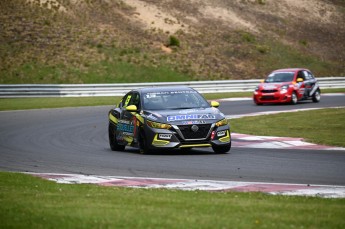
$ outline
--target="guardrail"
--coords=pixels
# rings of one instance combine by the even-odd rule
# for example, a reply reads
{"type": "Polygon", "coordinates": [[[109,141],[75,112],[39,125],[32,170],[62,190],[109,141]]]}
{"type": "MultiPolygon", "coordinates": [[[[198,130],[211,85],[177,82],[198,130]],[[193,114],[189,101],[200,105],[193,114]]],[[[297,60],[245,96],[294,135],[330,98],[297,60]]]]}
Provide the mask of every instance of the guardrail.
{"type": "MultiPolygon", "coordinates": [[[[125,83],[103,84],[0,84],[0,98],[36,97],[78,97],[101,96],[121,96],[131,90],[145,87],[162,86],[182,86],[182,85],[191,87],[202,93],[240,92],[248,92],[253,91],[260,82],[260,80],[221,80],[217,81],[198,81],[176,82],[143,83],[125,83]]],[[[345,88],[345,77],[327,77],[318,79],[321,89],[332,88],[345,88]]]]}

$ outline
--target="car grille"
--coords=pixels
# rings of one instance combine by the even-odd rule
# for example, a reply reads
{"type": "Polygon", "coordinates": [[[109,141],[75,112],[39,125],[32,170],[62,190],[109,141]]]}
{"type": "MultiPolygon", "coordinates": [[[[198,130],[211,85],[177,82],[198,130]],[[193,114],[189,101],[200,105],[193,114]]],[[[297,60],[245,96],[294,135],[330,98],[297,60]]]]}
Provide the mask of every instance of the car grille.
{"type": "Polygon", "coordinates": [[[271,90],[261,90],[262,93],[274,93],[278,91],[275,89],[271,90]]]}
{"type": "Polygon", "coordinates": [[[273,100],[277,99],[273,96],[263,96],[262,95],[261,100],[266,100],[267,101],[269,100],[273,100]]]}
{"type": "Polygon", "coordinates": [[[211,126],[211,124],[200,124],[196,125],[199,129],[195,132],[194,132],[191,127],[194,125],[178,125],[178,127],[180,130],[182,134],[185,139],[202,139],[206,138],[210,130],[211,126]]]}

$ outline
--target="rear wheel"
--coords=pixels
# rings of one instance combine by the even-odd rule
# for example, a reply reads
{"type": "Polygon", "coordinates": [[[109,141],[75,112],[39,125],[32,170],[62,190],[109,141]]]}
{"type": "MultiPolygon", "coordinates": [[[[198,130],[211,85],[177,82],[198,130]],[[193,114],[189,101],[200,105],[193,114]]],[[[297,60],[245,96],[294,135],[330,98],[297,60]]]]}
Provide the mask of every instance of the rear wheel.
{"type": "Polygon", "coordinates": [[[123,151],[125,149],[125,145],[119,145],[116,139],[116,128],[113,124],[109,123],[108,129],[109,141],[110,147],[112,151],[123,151]]]}
{"type": "Polygon", "coordinates": [[[212,146],[213,151],[218,154],[224,154],[228,152],[229,150],[230,152],[231,146],[231,142],[230,144],[221,146],[215,146],[217,145],[212,146]]]}
{"type": "Polygon", "coordinates": [[[291,96],[291,104],[293,104],[293,105],[297,104],[298,100],[297,96],[295,92],[293,92],[291,96]]]}
{"type": "Polygon", "coordinates": [[[316,103],[318,103],[320,101],[321,97],[320,90],[318,90],[313,94],[312,98],[312,101],[316,103]]]}

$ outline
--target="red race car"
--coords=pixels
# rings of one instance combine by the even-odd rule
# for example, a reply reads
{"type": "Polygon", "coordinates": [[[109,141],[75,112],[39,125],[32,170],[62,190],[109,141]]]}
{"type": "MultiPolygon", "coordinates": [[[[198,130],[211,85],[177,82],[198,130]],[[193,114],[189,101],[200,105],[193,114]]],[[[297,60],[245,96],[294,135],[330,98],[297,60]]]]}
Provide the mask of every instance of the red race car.
{"type": "Polygon", "coordinates": [[[260,105],[268,103],[286,103],[297,104],[298,101],[303,100],[310,99],[314,102],[319,102],[321,97],[321,91],[317,81],[313,75],[308,69],[298,68],[292,68],[288,69],[282,69],[276,70],[270,73],[265,80],[256,87],[253,95],[253,99],[256,105],[260,105]]]}

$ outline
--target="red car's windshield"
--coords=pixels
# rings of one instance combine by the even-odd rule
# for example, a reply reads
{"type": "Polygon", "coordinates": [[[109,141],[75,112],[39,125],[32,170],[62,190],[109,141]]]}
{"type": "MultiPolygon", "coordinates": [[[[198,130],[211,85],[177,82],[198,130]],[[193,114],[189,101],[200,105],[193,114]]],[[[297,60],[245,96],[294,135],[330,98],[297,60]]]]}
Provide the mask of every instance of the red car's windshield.
{"type": "Polygon", "coordinates": [[[272,73],[266,78],[265,83],[269,83],[284,82],[289,82],[293,81],[294,76],[294,72],[274,72],[276,73],[272,73]]]}

